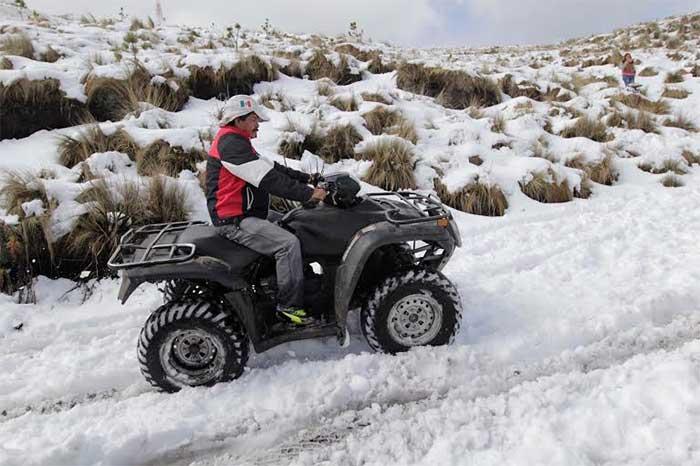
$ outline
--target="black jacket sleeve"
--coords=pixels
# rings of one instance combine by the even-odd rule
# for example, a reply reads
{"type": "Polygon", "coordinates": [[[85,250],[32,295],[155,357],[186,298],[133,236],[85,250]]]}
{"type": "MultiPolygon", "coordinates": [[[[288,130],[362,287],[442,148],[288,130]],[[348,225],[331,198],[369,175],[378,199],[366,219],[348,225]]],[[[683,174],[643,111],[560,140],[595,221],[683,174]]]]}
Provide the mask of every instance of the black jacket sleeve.
{"type": "Polygon", "coordinates": [[[268,192],[274,195],[288,199],[303,202],[309,201],[314,190],[306,184],[309,178],[306,174],[279,166],[283,169],[275,169],[278,164],[271,162],[266,159],[259,157],[248,140],[238,135],[226,135],[219,140],[218,148],[223,166],[231,173],[257,188],[268,192]],[[305,179],[297,181],[294,176],[301,178],[302,174],[305,179]],[[295,173],[289,173],[285,170],[289,170],[295,173]]]}
{"type": "Polygon", "coordinates": [[[284,173],[291,178],[306,184],[310,183],[311,177],[309,174],[299,171],[298,171],[275,162],[274,165],[274,169],[280,171],[284,173]]]}

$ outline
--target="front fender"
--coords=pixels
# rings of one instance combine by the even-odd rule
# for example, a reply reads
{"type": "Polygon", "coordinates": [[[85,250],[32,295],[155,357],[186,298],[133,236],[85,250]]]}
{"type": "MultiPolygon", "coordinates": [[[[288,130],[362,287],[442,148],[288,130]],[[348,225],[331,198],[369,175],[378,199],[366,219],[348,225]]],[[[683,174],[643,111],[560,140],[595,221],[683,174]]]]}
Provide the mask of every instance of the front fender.
{"type": "Polygon", "coordinates": [[[455,243],[447,229],[443,228],[436,228],[434,224],[395,225],[388,222],[382,222],[364,228],[356,233],[346,250],[341,264],[337,269],[334,288],[336,321],[340,329],[344,330],[346,326],[347,315],[350,303],[358,282],[368,259],[376,249],[386,245],[414,241],[428,241],[438,243],[445,251],[445,255],[438,268],[442,268],[449,259],[455,247],[455,243]]]}

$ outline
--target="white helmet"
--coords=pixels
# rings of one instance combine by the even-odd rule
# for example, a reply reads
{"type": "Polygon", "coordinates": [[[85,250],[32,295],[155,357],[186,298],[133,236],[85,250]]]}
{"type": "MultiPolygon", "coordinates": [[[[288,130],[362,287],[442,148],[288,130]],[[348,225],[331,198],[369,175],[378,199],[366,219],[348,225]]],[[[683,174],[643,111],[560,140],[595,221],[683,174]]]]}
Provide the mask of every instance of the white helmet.
{"type": "Polygon", "coordinates": [[[269,117],[263,108],[254,101],[251,96],[243,95],[237,95],[230,98],[225,104],[223,110],[222,117],[219,123],[220,128],[221,127],[225,126],[237,118],[251,113],[255,113],[261,121],[268,121],[269,117]]]}

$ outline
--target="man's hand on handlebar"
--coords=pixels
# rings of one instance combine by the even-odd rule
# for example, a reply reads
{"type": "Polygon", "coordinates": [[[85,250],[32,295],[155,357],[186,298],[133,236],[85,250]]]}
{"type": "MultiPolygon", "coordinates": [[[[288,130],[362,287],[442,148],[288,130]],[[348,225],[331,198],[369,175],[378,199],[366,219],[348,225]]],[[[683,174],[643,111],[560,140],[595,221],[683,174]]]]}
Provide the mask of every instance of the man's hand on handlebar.
{"type": "Polygon", "coordinates": [[[320,182],[324,181],[324,180],[323,176],[319,173],[314,173],[310,175],[310,179],[309,183],[315,187],[317,187],[320,182]]]}
{"type": "Polygon", "coordinates": [[[317,203],[324,200],[327,195],[327,191],[321,188],[315,188],[312,195],[310,200],[316,203],[317,203]]]}

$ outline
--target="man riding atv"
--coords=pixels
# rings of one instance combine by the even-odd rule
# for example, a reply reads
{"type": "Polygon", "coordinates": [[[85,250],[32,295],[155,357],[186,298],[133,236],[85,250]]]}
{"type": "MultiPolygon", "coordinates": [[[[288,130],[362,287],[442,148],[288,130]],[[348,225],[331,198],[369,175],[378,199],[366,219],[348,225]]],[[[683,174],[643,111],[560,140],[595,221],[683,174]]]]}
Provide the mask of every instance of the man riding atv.
{"type": "Polygon", "coordinates": [[[319,175],[310,175],[264,159],[254,149],[250,140],[257,136],[260,121],[269,121],[266,113],[250,96],[238,95],[231,98],[224,107],[219,129],[210,149],[206,170],[206,193],[208,210],[213,224],[220,235],[261,254],[275,257],[278,292],[277,314],[280,319],[298,325],[309,323],[310,319],[303,307],[304,278],[301,247],[297,237],[273,222],[280,217],[268,209],[270,194],[295,201],[319,203],[328,195],[324,189],[308,187],[309,183],[318,182],[319,175]]]}

